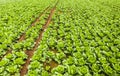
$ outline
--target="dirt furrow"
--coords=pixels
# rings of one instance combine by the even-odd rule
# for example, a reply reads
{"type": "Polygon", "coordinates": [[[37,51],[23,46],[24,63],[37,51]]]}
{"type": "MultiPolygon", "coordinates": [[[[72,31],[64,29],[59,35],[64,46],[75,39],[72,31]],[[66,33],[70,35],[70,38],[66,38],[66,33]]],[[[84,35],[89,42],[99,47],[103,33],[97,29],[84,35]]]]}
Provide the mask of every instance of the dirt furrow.
{"type": "MultiPolygon", "coordinates": [[[[30,28],[33,26],[37,25],[35,24],[37,23],[41,20],[40,19],[44,14],[50,7],[49,5],[45,10],[41,13],[40,14],[35,20],[36,21],[32,22],[32,24],[27,28],[25,32],[30,28]]],[[[23,33],[18,40],[19,42],[23,40],[25,40],[26,33],[23,33]]]]}
{"type": "Polygon", "coordinates": [[[32,57],[35,51],[39,45],[40,42],[42,38],[43,34],[50,23],[51,20],[53,15],[56,8],[56,6],[58,3],[58,1],[52,9],[46,22],[44,26],[43,26],[41,31],[40,32],[39,36],[35,42],[36,42],[32,50],[26,51],[27,56],[28,54],[28,59],[26,60],[24,65],[23,66],[20,71],[20,76],[23,76],[27,73],[28,69],[28,65],[30,64],[30,60],[32,57]]]}
{"type": "MultiPolygon", "coordinates": [[[[33,26],[37,25],[35,24],[39,22],[41,17],[43,16],[46,11],[48,11],[49,7],[50,9],[50,4],[48,7],[44,9],[42,13],[41,12],[37,18],[36,18],[34,22],[32,22],[32,23],[24,32],[20,37],[18,40],[18,42],[20,42],[24,40],[25,40],[26,33],[25,32],[30,28],[33,26]]],[[[12,53],[12,49],[9,49],[1,58],[0,56],[0,60],[1,62],[2,58],[4,58],[7,54],[12,53]]]]}

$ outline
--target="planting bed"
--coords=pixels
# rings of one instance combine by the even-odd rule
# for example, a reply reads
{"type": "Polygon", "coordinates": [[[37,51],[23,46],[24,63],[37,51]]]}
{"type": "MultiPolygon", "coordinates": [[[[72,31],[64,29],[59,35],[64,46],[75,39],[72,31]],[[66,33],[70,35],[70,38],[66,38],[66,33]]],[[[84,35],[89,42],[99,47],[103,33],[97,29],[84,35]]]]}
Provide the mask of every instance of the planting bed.
{"type": "Polygon", "coordinates": [[[120,76],[120,0],[46,0],[48,1],[42,0],[8,0],[4,1],[0,0],[0,38],[0,76],[120,76]]]}

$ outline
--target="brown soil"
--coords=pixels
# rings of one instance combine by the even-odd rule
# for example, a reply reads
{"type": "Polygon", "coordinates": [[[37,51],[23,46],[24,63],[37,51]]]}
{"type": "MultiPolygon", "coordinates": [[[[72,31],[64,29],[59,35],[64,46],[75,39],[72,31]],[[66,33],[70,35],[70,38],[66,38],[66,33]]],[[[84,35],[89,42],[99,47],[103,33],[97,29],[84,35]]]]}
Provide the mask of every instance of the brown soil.
{"type": "Polygon", "coordinates": [[[62,14],[62,11],[58,11],[58,14],[62,14]]]}
{"type": "Polygon", "coordinates": [[[20,76],[23,76],[27,73],[28,69],[27,68],[30,63],[30,59],[33,55],[33,51],[31,49],[30,51],[26,51],[26,53],[28,56],[27,60],[26,60],[24,65],[23,66],[20,71],[20,76]]]}
{"type": "Polygon", "coordinates": [[[28,66],[30,62],[30,60],[32,57],[34,53],[34,52],[37,48],[38,47],[41,40],[44,32],[45,32],[45,30],[48,26],[49,25],[52,18],[52,14],[53,15],[56,8],[57,2],[56,4],[51,11],[49,16],[48,19],[43,27],[42,28],[42,32],[41,30],[39,36],[35,42],[36,42],[32,50],[30,51],[26,51],[26,53],[28,56],[28,58],[25,62],[25,63],[20,71],[20,76],[24,76],[27,72],[28,70],[28,66]]]}
{"type": "Polygon", "coordinates": [[[46,60],[43,64],[44,68],[46,68],[46,66],[50,66],[50,69],[47,71],[51,72],[51,70],[59,65],[56,61],[52,60],[52,62],[51,60],[48,64],[46,60]]]}
{"type": "MultiPolygon", "coordinates": [[[[39,22],[41,16],[42,17],[46,11],[49,11],[47,10],[51,7],[49,6],[41,13],[40,14],[35,20],[27,29],[27,30],[33,26],[37,25],[35,24],[39,22]]],[[[23,33],[18,40],[20,42],[24,40],[25,40],[26,33],[23,33]]],[[[4,56],[5,56],[10,53],[12,53],[12,50],[9,50],[6,52],[7,53],[3,55],[3,57],[0,57],[0,62],[4,56]]],[[[26,31],[25,30],[25,32],[26,32],[26,31]]]]}
{"type": "Polygon", "coordinates": [[[5,56],[10,53],[12,53],[12,50],[8,50],[4,56],[5,56]]]}
{"type": "Polygon", "coordinates": [[[19,41],[20,42],[23,40],[25,40],[25,35],[27,34],[24,33],[20,36],[19,41]]]}
{"type": "Polygon", "coordinates": [[[56,54],[57,52],[57,50],[53,49],[51,49],[49,50],[56,54]]]}
{"type": "Polygon", "coordinates": [[[51,70],[59,65],[58,64],[58,63],[52,60],[50,63],[51,70]]]}
{"type": "MultiPolygon", "coordinates": [[[[59,65],[56,61],[53,60],[48,63],[47,64],[47,60],[43,63],[43,67],[46,68],[46,66],[50,66],[50,69],[47,71],[51,72],[51,70],[59,65]]],[[[57,50],[53,49],[50,48],[49,50],[56,54],[57,52],[57,50]]]]}
{"type": "MultiPolygon", "coordinates": [[[[41,13],[40,14],[35,20],[33,23],[32,21],[32,23],[27,29],[27,30],[33,26],[34,26],[40,21],[40,17],[42,17],[46,11],[51,7],[49,6],[41,13]]],[[[20,42],[23,40],[25,40],[26,33],[24,33],[20,36],[19,41],[20,42]]]]}

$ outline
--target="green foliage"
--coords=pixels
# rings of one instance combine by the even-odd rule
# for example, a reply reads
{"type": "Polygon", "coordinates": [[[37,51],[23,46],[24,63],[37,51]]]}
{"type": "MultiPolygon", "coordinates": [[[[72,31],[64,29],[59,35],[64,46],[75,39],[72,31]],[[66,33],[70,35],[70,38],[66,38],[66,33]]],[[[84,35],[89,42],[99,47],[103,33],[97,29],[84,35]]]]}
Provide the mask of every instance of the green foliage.
{"type": "Polygon", "coordinates": [[[88,57],[88,61],[91,63],[95,63],[96,61],[96,57],[92,55],[89,55],[88,57]]]}
{"type": "Polygon", "coordinates": [[[14,64],[16,64],[20,65],[25,63],[22,58],[17,58],[14,60],[14,64]]]}
{"type": "Polygon", "coordinates": [[[63,61],[63,64],[67,65],[68,64],[73,64],[74,62],[74,58],[70,56],[68,59],[63,61]]]}
{"type": "Polygon", "coordinates": [[[120,72],[120,63],[117,63],[113,64],[114,69],[118,72],[120,72]]]}
{"type": "Polygon", "coordinates": [[[49,26],[44,30],[41,28],[48,22],[46,22],[49,17],[50,11],[53,7],[57,1],[55,0],[33,0],[4,0],[4,2],[0,1],[0,76],[20,76],[20,71],[23,65],[28,58],[26,51],[32,50],[36,51],[30,57],[30,63],[28,67],[27,66],[28,71],[26,76],[107,76],[105,75],[112,76],[119,76],[120,74],[120,19],[119,21],[120,15],[120,4],[119,0],[60,0],[52,16],[51,22],[49,26]],[[36,50],[33,49],[36,43],[36,39],[37,39],[41,31],[45,31],[42,34],[42,38],[35,49],[38,49],[36,50]],[[24,40],[19,41],[20,36],[24,33],[26,37],[22,39],[24,40]],[[35,24],[32,24],[36,18],[40,17],[39,20],[35,24]],[[50,8],[44,12],[43,10],[48,6],[50,6],[50,8]],[[6,55],[5,55],[8,50],[12,50],[12,52],[6,55]],[[51,49],[57,50],[55,52],[51,49]],[[56,61],[52,63],[51,60],[56,61]]]}
{"type": "Polygon", "coordinates": [[[36,75],[37,76],[38,74],[36,70],[32,70],[28,72],[28,76],[32,76],[36,75]]]}
{"type": "Polygon", "coordinates": [[[62,73],[60,74],[64,73],[65,70],[64,67],[65,66],[59,65],[57,67],[52,70],[53,75],[55,72],[62,73]]]}
{"type": "Polygon", "coordinates": [[[38,61],[35,61],[31,62],[31,67],[30,65],[31,69],[39,68],[40,67],[40,63],[38,61]]]}
{"type": "Polygon", "coordinates": [[[0,72],[1,74],[4,70],[4,67],[0,67],[0,72]]]}
{"type": "Polygon", "coordinates": [[[113,74],[114,71],[113,70],[108,64],[104,64],[102,65],[104,70],[106,74],[110,75],[113,74]]]}
{"type": "Polygon", "coordinates": [[[79,58],[78,60],[77,58],[77,63],[78,65],[82,65],[86,64],[86,60],[85,62],[84,58],[79,58]]]}
{"type": "Polygon", "coordinates": [[[12,65],[7,67],[7,71],[11,73],[12,74],[13,74],[18,71],[17,66],[12,65]]]}
{"type": "Polygon", "coordinates": [[[100,72],[100,67],[99,66],[101,65],[96,64],[92,64],[92,67],[91,67],[94,72],[96,73],[100,72]]]}
{"type": "Polygon", "coordinates": [[[4,66],[10,61],[8,59],[4,59],[0,61],[0,67],[4,66]]]}
{"type": "Polygon", "coordinates": [[[74,65],[70,66],[68,66],[68,73],[72,75],[76,74],[77,70],[76,72],[77,67],[74,65]]]}
{"type": "Polygon", "coordinates": [[[41,76],[49,76],[48,72],[44,70],[42,70],[41,76]]]}
{"type": "Polygon", "coordinates": [[[78,72],[81,76],[81,73],[83,75],[88,73],[89,71],[88,67],[86,66],[81,66],[83,67],[78,67],[78,72]]]}

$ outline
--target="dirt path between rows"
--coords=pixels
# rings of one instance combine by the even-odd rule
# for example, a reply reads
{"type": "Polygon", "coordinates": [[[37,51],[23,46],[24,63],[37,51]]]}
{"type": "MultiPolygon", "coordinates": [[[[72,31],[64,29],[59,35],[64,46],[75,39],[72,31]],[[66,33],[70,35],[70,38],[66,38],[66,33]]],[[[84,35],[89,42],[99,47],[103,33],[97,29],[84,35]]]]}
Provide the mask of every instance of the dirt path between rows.
{"type": "MultiPolygon", "coordinates": [[[[39,15],[31,25],[27,28],[25,32],[30,28],[33,26],[35,26],[37,22],[38,23],[39,22],[41,17],[43,16],[46,11],[49,11],[47,10],[51,7],[49,5],[46,9],[45,7],[45,10],[41,13],[39,15]]],[[[20,42],[24,40],[25,40],[26,33],[23,33],[18,40],[20,42]]]]}
{"type": "MultiPolygon", "coordinates": [[[[24,32],[20,37],[18,40],[18,42],[20,42],[24,40],[25,40],[26,33],[25,32],[33,26],[37,25],[35,24],[39,22],[41,17],[43,16],[45,12],[47,12],[50,7],[50,4],[48,7],[44,9],[42,13],[41,12],[37,18],[36,18],[34,22],[32,22],[32,23],[24,32]]],[[[11,53],[12,53],[12,49],[9,49],[1,58],[0,56],[0,61],[7,55],[11,53]]]]}
{"type": "Polygon", "coordinates": [[[52,9],[47,20],[45,24],[42,28],[42,30],[40,32],[39,36],[36,40],[35,42],[36,42],[32,50],[26,51],[26,53],[28,56],[28,58],[25,62],[25,63],[20,71],[20,76],[23,76],[27,73],[28,69],[28,65],[30,64],[30,60],[34,54],[35,50],[37,49],[42,38],[43,34],[50,23],[53,15],[56,8],[56,6],[58,3],[58,1],[52,9]]]}

